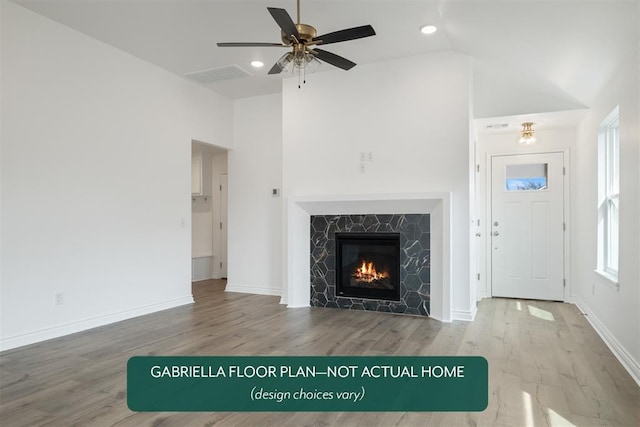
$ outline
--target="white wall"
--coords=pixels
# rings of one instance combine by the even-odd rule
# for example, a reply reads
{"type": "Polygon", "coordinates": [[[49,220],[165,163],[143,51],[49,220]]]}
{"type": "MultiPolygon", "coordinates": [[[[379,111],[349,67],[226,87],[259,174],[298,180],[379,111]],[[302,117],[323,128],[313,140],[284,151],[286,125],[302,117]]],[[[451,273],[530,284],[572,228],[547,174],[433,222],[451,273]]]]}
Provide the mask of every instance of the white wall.
{"type": "Polygon", "coordinates": [[[575,301],[588,315],[588,319],[605,340],[617,353],[622,362],[634,373],[636,380],[640,383],[640,272],[640,230],[638,220],[640,216],[639,179],[640,111],[639,62],[640,52],[631,52],[629,59],[599,96],[578,129],[578,142],[576,150],[577,178],[572,202],[575,230],[572,241],[573,253],[572,269],[575,287],[575,301]],[[594,272],[596,267],[597,229],[597,142],[599,125],[618,104],[620,109],[620,212],[619,287],[612,286],[594,272]]]}
{"type": "Polygon", "coordinates": [[[523,63],[519,69],[507,64],[474,58],[473,63],[474,73],[474,110],[475,118],[483,118],[509,116],[534,112],[554,112],[576,110],[586,108],[583,104],[562,91],[550,81],[540,78],[540,67],[531,67],[531,63],[523,63]]]}
{"type": "Polygon", "coordinates": [[[1,346],[9,348],[192,301],[190,281],[190,162],[192,138],[227,147],[232,140],[230,100],[9,2],[1,2],[2,30],[2,221],[1,346]],[[63,305],[54,305],[55,293],[63,293],[63,305]]]}
{"type": "MultiPolygon", "coordinates": [[[[3,32],[0,27],[0,167],[3,163],[3,136],[4,132],[3,128],[4,116],[4,103],[1,101],[4,99],[3,80],[4,59],[2,54],[3,38],[3,32]]],[[[3,183],[2,172],[0,169],[0,299],[2,299],[3,278],[2,269],[4,254],[3,256],[4,250],[2,242],[3,228],[3,199],[2,195],[3,183]]],[[[0,25],[3,21],[4,9],[0,4],[0,25]]],[[[2,336],[3,324],[3,319],[0,314],[0,340],[2,336]]],[[[0,308],[2,303],[0,302],[0,308]]]]}
{"type": "Polygon", "coordinates": [[[280,94],[235,100],[234,105],[234,149],[228,152],[229,186],[228,197],[228,278],[227,291],[232,291],[276,295],[280,295],[282,287],[282,248],[281,244],[282,224],[282,198],[272,196],[272,188],[282,188],[282,103],[280,94]]]}
{"type": "Polygon", "coordinates": [[[470,66],[467,56],[446,52],[358,66],[348,72],[338,70],[308,75],[306,84],[298,90],[296,77],[285,80],[283,87],[283,168],[285,196],[289,198],[300,196],[321,195],[422,193],[427,192],[452,192],[453,228],[453,317],[463,318],[471,316],[476,304],[472,301],[469,283],[469,172],[470,66]],[[364,162],[365,171],[361,172],[360,152],[372,153],[373,160],[364,162]]]}

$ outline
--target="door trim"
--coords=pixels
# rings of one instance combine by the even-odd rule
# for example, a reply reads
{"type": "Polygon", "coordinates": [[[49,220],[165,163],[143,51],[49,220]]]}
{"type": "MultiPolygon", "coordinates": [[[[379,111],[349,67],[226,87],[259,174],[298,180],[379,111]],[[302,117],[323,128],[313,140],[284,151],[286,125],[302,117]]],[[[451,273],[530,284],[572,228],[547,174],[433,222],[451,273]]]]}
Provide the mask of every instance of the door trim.
{"type": "Polygon", "coordinates": [[[571,172],[570,149],[562,149],[560,150],[554,150],[518,152],[511,152],[503,153],[499,152],[486,154],[485,165],[485,216],[484,227],[482,233],[487,237],[485,240],[485,267],[488,293],[488,297],[491,298],[493,294],[492,261],[491,240],[488,236],[491,231],[490,219],[492,216],[492,187],[491,189],[492,157],[516,156],[532,154],[533,155],[541,154],[562,153],[564,170],[563,181],[563,221],[565,225],[565,230],[563,234],[564,257],[563,268],[565,283],[565,287],[563,295],[563,302],[570,302],[572,299],[572,284],[570,272],[570,237],[571,227],[570,220],[571,216],[570,207],[570,181],[571,172]]]}
{"type": "Polygon", "coordinates": [[[213,250],[214,254],[213,271],[213,275],[215,279],[226,278],[228,273],[228,246],[227,242],[223,242],[222,236],[221,225],[225,228],[225,233],[228,233],[228,171],[223,170],[218,172],[214,173],[214,202],[212,211],[213,229],[213,250]],[[226,206],[226,220],[222,222],[222,176],[227,177],[227,186],[225,189],[227,199],[226,206]],[[222,261],[224,263],[224,267],[219,266],[222,261]]]}

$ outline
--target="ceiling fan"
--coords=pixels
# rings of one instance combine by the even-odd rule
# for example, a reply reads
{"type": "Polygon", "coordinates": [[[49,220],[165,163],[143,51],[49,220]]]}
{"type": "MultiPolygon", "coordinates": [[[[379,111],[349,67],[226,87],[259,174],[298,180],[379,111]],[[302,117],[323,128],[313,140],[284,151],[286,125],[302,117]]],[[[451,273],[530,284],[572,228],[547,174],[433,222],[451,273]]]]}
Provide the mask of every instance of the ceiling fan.
{"type": "Polygon", "coordinates": [[[357,65],[348,59],[327,51],[317,48],[316,46],[352,40],[372,36],[376,34],[371,25],[360,26],[333,32],[318,36],[315,28],[310,25],[300,23],[300,0],[297,0],[297,23],[294,23],[291,17],[285,9],[268,7],[268,11],[281,29],[281,35],[282,43],[244,42],[216,43],[220,47],[283,47],[293,49],[281,57],[273,66],[267,74],[278,74],[287,69],[296,69],[304,71],[309,64],[320,60],[347,71],[357,65]]]}

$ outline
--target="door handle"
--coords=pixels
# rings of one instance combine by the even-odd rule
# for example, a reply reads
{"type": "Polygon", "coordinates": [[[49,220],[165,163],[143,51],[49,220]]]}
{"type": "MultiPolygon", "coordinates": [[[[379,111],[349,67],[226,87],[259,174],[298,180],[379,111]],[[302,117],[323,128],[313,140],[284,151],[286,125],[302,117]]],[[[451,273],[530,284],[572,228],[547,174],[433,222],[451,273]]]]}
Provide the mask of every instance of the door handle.
{"type": "Polygon", "coordinates": [[[476,232],[478,233],[475,233],[476,238],[477,237],[481,237],[481,233],[480,232],[476,232]]]}
{"type": "Polygon", "coordinates": [[[494,231],[492,234],[494,235],[492,236],[498,236],[499,234],[499,232],[498,231],[494,231]]]}

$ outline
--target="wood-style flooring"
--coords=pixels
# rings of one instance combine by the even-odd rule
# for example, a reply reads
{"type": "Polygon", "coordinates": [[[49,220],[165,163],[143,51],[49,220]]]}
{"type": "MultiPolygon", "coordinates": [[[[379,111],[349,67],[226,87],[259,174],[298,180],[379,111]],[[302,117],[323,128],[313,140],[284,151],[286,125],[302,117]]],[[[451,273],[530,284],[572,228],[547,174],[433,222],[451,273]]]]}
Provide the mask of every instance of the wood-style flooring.
{"type": "Polygon", "coordinates": [[[640,426],[640,390],[574,305],[524,300],[488,299],[481,301],[475,322],[446,324],[426,318],[357,311],[315,308],[289,309],[278,304],[280,298],[224,292],[224,281],[205,281],[193,285],[195,305],[180,307],[68,336],[0,353],[0,425],[4,427],[37,426],[422,426],[640,426]],[[489,361],[489,406],[483,413],[133,413],[126,406],[126,362],[134,355],[482,355],[489,361]]]}

